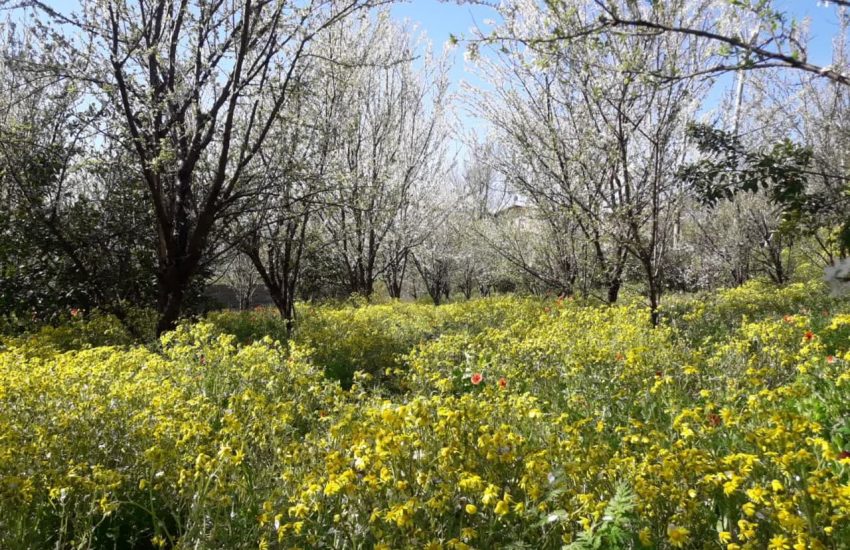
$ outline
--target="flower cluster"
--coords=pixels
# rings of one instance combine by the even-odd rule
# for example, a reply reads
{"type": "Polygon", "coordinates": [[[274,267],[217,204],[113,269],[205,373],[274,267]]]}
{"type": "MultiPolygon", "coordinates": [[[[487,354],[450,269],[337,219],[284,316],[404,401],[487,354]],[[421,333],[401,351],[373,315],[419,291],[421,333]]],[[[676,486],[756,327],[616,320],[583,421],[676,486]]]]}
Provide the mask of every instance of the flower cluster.
{"type": "Polygon", "coordinates": [[[679,316],[654,330],[641,306],[593,307],[575,302],[498,298],[439,308],[398,304],[317,309],[290,346],[264,339],[245,346],[209,323],[182,327],[154,347],[103,347],[65,352],[45,350],[32,354],[26,338],[0,352],[0,548],[128,546],[246,548],[625,548],[822,549],[850,547],[850,317],[847,305],[818,291],[786,301],[789,290],[759,290],[781,295],[762,297],[763,309],[744,306],[735,318],[736,296],[716,298],[726,326],[721,338],[703,301],[682,302],[679,316]],[[356,369],[346,390],[326,375],[335,325],[346,347],[377,323],[391,336],[383,341],[392,367],[356,369]],[[302,345],[309,341],[331,347],[311,352],[302,345]]]}

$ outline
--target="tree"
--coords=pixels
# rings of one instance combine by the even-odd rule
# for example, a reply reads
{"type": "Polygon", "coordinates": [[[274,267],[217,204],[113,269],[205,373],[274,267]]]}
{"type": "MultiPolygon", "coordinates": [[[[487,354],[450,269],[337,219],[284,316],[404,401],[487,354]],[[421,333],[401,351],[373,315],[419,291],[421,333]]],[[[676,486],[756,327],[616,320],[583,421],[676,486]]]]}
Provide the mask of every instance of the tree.
{"type": "Polygon", "coordinates": [[[20,316],[36,316],[43,320],[67,314],[69,308],[100,309],[116,315],[131,331],[137,332],[127,319],[127,306],[152,307],[155,286],[151,275],[155,260],[151,235],[143,229],[152,222],[152,213],[144,202],[141,181],[123,168],[129,160],[122,150],[108,144],[100,146],[97,158],[93,158],[90,137],[98,132],[99,111],[86,105],[86,95],[71,83],[34,75],[21,63],[39,61],[31,33],[7,34],[0,53],[0,194],[4,206],[0,213],[0,274],[0,300],[4,312],[20,316]]]}
{"type": "Polygon", "coordinates": [[[500,268],[501,259],[494,246],[487,240],[493,215],[507,205],[508,191],[493,162],[498,157],[495,143],[485,140],[480,142],[474,135],[469,141],[469,157],[464,167],[463,175],[453,192],[458,198],[452,202],[456,205],[452,221],[455,262],[455,285],[463,294],[466,299],[470,299],[476,290],[483,296],[489,295],[500,268]]]}
{"type": "MultiPolygon", "coordinates": [[[[589,0],[585,2],[570,0],[546,1],[546,25],[504,25],[489,33],[481,33],[472,44],[473,52],[484,43],[519,43],[534,51],[553,49],[568,50],[576,44],[594,43],[608,47],[611,37],[646,39],[675,36],[692,51],[707,51],[702,62],[688,66],[669,64],[665,66],[623,65],[624,74],[639,79],[649,78],[666,83],[701,80],[728,72],[738,72],[740,85],[744,74],[753,71],[804,75],[809,84],[825,88],[832,86],[846,89],[850,81],[845,54],[846,40],[836,40],[835,58],[831,65],[817,65],[808,59],[806,25],[790,16],[777,2],[765,1],[742,2],[735,0],[692,0],[685,2],[634,2],[630,0],[589,0]]],[[[824,2],[824,6],[835,5],[839,26],[846,30],[848,1],[824,2]]],[[[844,208],[840,222],[841,249],[850,246],[850,222],[844,208]]],[[[510,3],[503,10],[508,22],[515,21],[522,10],[510,3]]],[[[817,236],[822,251],[832,262],[836,261],[827,238],[817,236]]],[[[847,188],[847,175],[845,171],[829,175],[839,188],[847,188]]],[[[806,205],[805,201],[789,197],[799,205],[806,205]]]]}
{"type": "MultiPolygon", "coordinates": [[[[817,65],[808,61],[806,44],[801,34],[802,24],[776,6],[779,2],[765,1],[714,0],[689,2],[688,8],[703,16],[682,21],[668,20],[669,6],[661,2],[652,2],[643,10],[634,9],[636,3],[625,0],[593,0],[596,10],[580,12],[570,12],[568,0],[555,0],[548,2],[555,12],[570,19],[571,25],[560,25],[548,40],[567,41],[597,33],[624,32],[640,35],[676,34],[715,44],[718,58],[714,63],[689,72],[669,71],[656,73],[667,78],[678,79],[712,73],[773,68],[793,69],[816,75],[844,85],[850,85],[850,75],[838,67],[817,65]],[[756,30],[754,34],[746,35],[740,31],[746,25],[756,30]]],[[[850,7],[846,0],[833,0],[826,2],[842,8],[850,7]]]]}
{"type": "Polygon", "coordinates": [[[451,294],[451,278],[453,267],[453,259],[451,253],[447,248],[449,241],[448,232],[443,224],[440,229],[431,234],[426,242],[411,254],[413,263],[422,279],[426,290],[435,305],[439,306],[444,299],[449,299],[451,294]]]}
{"type": "Polygon", "coordinates": [[[255,293],[262,282],[255,266],[247,256],[243,254],[237,253],[232,255],[224,273],[223,279],[226,285],[231,288],[237,297],[239,310],[244,311],[250,309],[255,293]]]}
{"type": "MultiPolygon", "coordinates": [[[[543,12],[537,4],[510,5],[504,10],[505,24],[486,40],[498,40],[501,47],[500,64],[484,62],[498,99],[479,101],[479,109],[497,129],[502,140],[513,147],[503,170],[523,193],[531,198],[552,226],[564,234],[564,223],[576,224],[594,252],[597,271],[603,273],[609,301],[616,300],[627,252],[642,268],[654,322],[657,318],[657,310],[665,282],[662,270],[679,226],[684,189],[674,176],[686,153],[685,126],[709,86],[697,80],[666,80],[643,75],[697,71],[711,55],[699,43],[677,35],[600,34],[594,31],[579,40],[578,33],[585,23],[574,14],[592,14],[593,2],[576,1],[555,3],[543,12]],[[560,35],[573,33],[575,40],[560,40],[560,35]]],[[[686,21],[695,16],[690,9],[679,8],[666,10],[665,21],[686,21]]],[[[630,3],[622,9],[640,11],[636,3],[630,3]]]]}
{"type": "MultiPolygon", "coordinates": [[[[592,36],[603,37],[619,34],[638,36],[680,36],[699,43],[710,45],[713,51],[713,62],[696,67],[692,70],[668,69],[638,70],[637,74],[649,75],[667,81],[691,80],[709,75],[758,70],[788,70],[844,88],[850,87],[850,75],[844,52],[837,49],[840,53],[831,65],[818,65],[808,60],[805,26],[780,8],[777,2],[765,1],[709,0],[670,5],[663,2],[652,2],[636,10],[638,3],[625,0],[594,0],[588,9],[576,10],[569,0],[554,0],[547,3],[556,15],[556,23],[551,33],[521,36],[520,40],[533,45],[567,43],[592,36]],[[669,20],[671,10],[681,9],[683,5],[696,16],[683,20],[669,20]]],[[[849,2],[843,0],[823,3],[836,6],[837,23],[846,32],[849,2]]],[[[843,256],[850,247],[850,220],[845,211],[841,224],[840,239],[843,256]]],[[[786,211],[806,203],[798,198],[790,197],[786,211]]],[[[848,187],[846,172],[837,176],[844,188],[848,187]]],[[[496,33],[488,39],[501,38],[496,33]]]]}
{"type": "Polygon", "coordinates": [[[750,212],[751,223],[756,227],[755,236],[762,246],[755,248],[762,252],[762,262],[771,278],[778,284],[786,283],[789,277],[788,260],[784,255],[792,242],[800,217],[817,210],[816,199],[806,193],[812,155],[811,150],[786,140],[765,151],[752,151],[747,149],[736,136],[725,131],[703,125],[691,125],[689,132],[703,156],[700,160],[682,168],[680,173],[685,182],[695,190],[704,202],[714,207],[720,199],[732,200],[740,193],[766,191],[772,208],[785,217],[785,227],[775,227],[768,220],[770,208],[750,212]]]}
{"type": "Polygon", "coordinates": [[[271,129],[270,138],[260,152],[260,171],[256,177],[262,191],[256,205],[243,215],[237,225],[236,246],[251,262],[262,280],[287,327],[290,331],[295,318],[295,306],[305,252],[312,234],[307,230],[322,205],[322,197],[327,191],[324,180],[329,154],[332,118],[329,113],[335,112],[334,107],[322,104],[320,90],[323,83],[315,61],[311,61],[311,67],[304,72],[297,93],[271,129]]]}
{"type": "Polygon", "coordinates": [[[447,97],[447,70],[445,58],[436,58],[425,50],[422,59],[414,59],[423,48],[412,41],[406,29],[392,22],[387,13],[381,13],[375,19],[362,21],[360,25],[337,30],[324,55],[339,61],[328,68],[328,93],[339,104],[328,177],[334,184],[326,199],[330,207],[322,210],[321,216],[329,235],[328,241],[339,264],[347,292],[370,296],[378,278],[389,269],[399,279],[409,251],[416,241],[419,219],[411,211],[418,196],[438,180],[443,169],[447,131],[445,120],[447,97]]]}
{"type": "Polygon", "coordinates": [[[132,4],[117,0],[102,2],[83,0],[79,14],[64,15],[37,0],[32,2],[50,21],[43,28],[45,49],[58,51],[55,66],[37,65],[33,69],[90,85],[89,96],[110,118],[108,137],[122,143],[134,154],[155,219],[159,321],[157,327],[158,334],[173,327],[181,312],[188,288],[218,244],[220,229],[255,192],[255,160],[280,112],[287,105],[314,37],[364,7],[377,3],[369,0],[310,0],[306,3],[236,0],[210,3],[205,0],[161,0],[132,4]]]}

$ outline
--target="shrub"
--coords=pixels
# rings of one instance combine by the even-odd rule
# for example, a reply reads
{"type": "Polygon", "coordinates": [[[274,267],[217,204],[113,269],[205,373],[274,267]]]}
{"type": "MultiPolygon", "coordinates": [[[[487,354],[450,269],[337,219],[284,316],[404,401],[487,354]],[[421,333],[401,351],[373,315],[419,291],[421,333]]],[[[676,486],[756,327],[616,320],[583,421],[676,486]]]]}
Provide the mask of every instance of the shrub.
{"type": "Polygon", "coordinates": [[[204,320],[214,326],[222,333],[233,335],[240,344],[249,344],[261,340],[266,337],[285,343],[287,339],[287,332],[285,323],[276,309],[272,308],[256,308],[250,311],[244,311],[222,310],[208,313],[204,320]]]}
{"type": "Polygon", "coordinates": [[[847,548],[850,544],[850,316],[836,312],[844,303],[824,302],[830,313],[811,309],[823,298],[787,288],[765,291],[757,307],[737,293],[718,296],[718,308],[653,329],[646,309],[637,305],[594,307],[569,301],[497,298],[435,308],[402,303],[305,308],[294,342],[282,343],[266,338],[243,346],[212,323],[189,324],[163,337],[158,347],[111,346],[62,352],[48,335],[17,340],[0,352],[0,548],[160,547],[175,548],[717,548],[847,548]],[[351,374],[348,391],[322,374],[336,360],[351,374]]]}
{"type": "Polygon", "coordinates": [[[152,541],[167,546],[238,547],[257,537],[262,492],[275,483],[281,459],[298,454],[300,438],[320,424],[321,414],[333,406],[340,392],[294,350],[285,350],[266,342],[238,349],[230,336],[215,336],[210,324],[165,335],[161,354],[141,347],[127,350],[109,347],[55,354],[50,357],[32,357],[27,349],[12,348],[0,354],[0,548],[148,546],[152,541]]]}
{"type": "Polygon", "coordinates": [[[132,312],[129,321],[136,328],[137,334],[131,334],[126,327],[115,316],[98,312],[87,314],[74,311],[68,321],[58,325],[43,325],[28,333],[4,338],[0,338],[0,344],[25,350],[30,354],[37,354],[48,356],[56,352],[94,348],[100,346],[127,346],[139,340],[146,342],[153,340],[155,316],[151,311],[138,310],[132,312]]]}
{"type": "Polygon", "coordinates": [[[342,381],[345,387],[350,386],[356,371],[363,371],[387,383],[387,375],[403,365],[405,356],[419,344],[443,335],[459,332],[474,334],[491,327],[501,326],[523,318],[529,311],[540,311],[539,301],[515,298],[489,298],[470,302],[450,304],[438,307],[428,304],[414,304],[395,301],[377,305],[358,304],[346,307],[332,306],[309,306],[302,309],[293,339],[299,344],[313,350],[313,360],[324,368],[330,377],[342,381]]]}
{"type": "Polygon", "coordinates": [[[819,281],[810,281],[803,283],[793,283],[780,288],[764,280],[753,280],[735,288],[720,290],[714,293],[702,293],[696,296],[681,295],[667,297],[664,306],[664,316],[667,322],[680,329],[683,335],[696,343],[709,339],[723,339],[729,330],[748,320],[753,321],[768,318],[778,319],[785,316],[802,315],[811,316],[819,326],[837,310],[849,310],[850,306],[846,300],[838,300],[830,296],[826,285],[819,281]]]}

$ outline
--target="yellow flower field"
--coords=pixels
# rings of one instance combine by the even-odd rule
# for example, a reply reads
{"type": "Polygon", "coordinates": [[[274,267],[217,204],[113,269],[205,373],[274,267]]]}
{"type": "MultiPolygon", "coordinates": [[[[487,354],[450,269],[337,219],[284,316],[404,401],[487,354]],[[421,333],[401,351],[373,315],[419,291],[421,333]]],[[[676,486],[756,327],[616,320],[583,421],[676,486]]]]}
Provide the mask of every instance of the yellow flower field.
{"type": "Polygon", "coordinates": [[[705,298],[672,300],[661,327],[650,329],[647,310],[637,305],[602,307],[555,299],[491,298],[436,308],[410,304],[305,308],[299,330],[290,344],[229,335],[257,323],[263,314],[221,314],[166,335],[156,346],[60,346],[35,337],[8,339],[0,354],[0,548],[633,548],[804,549],[850,548],[850,308],[813,283],[771,290],[756,283],[705,298]]]}

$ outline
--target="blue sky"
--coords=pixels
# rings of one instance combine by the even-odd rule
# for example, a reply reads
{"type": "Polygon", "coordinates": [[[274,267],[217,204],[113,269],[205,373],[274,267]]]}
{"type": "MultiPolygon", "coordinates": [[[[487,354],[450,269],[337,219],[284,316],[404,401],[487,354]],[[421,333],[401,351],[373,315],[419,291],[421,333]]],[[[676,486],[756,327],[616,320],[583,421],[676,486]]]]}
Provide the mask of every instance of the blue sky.
{"type": "MultiPolygon", "coordinates": [[[[408,19],[428,35],[436,51],[440,51],[451,35],[462,37],[470,35],[470,29],[476,24],[484,26],[484,21],[488,19],[499,19],[493,9],[481,5],[459,4],[450,0],[446,1],[434,0],[409,0],[393,5],[391,9],[393,16],[400,19],[408,19]]],[[[838,23],[834,7],[826,7],[824,2],[817,0],[775,0],[774,5],[798,20],[808,19],[810,23],[811,37],[809,60],[815,64],[826,65],[831,61],[832,46],[831,42],[838,29],[838,23]]],[[[454,92],[458,90],[461,82],[465,80],[475,85],[482,85],[482,82],[466,69],[463,56],[464,48],[462,44],[453,51],[454,61],[450,75],[454,92]]],[[[56,7],[63,11],[71,11],[77,4],[77,0],[47,0],[47,3],[56,7]]],[[[480,129],[478,122],[461,113],[461,125],[480,129]]],[[[721,92],[715,89],[715,94],[721,92]]]]}
{"type": "MultiPolygon", "coordinates": [[[[498,19],[497,14],[490,8],[477,5],[459,5],[453,2],[442,2],[438,0],[412,0],[392,6],[392,11],[394,17],[416,23],[428,35],[436,50],[440,50],[451,35],[460,36],[469,35],[470,28],[477,24],[483,26],[486,19],[498,19]]],[[[832,40],[838,30],[838,20],[835,14],[835,7],[826,7],[824,2],[816,0],[775,0],[774,6],[796,20],[809,22],[810,28],[809,61],[819,65],[827,65],[831,62],[832,50],[832,40]]],[[[481,81],[466,70],[463,56],[464,48],[462,44],[453,52],[454,62],[451,74],[451,79],[455,90],[459,89],[460,82],[465,80],[475,85],[482,85],[481,81]]],[[[466,127],[480,129],[480,123],[461,112],[461,124],[466,127]]],[[[722,89],[718,88],[711,93],[711,98],[718,98],[723,94],[722,89]]],[[[719,83],[720,87],[732,83],[732,78],[722,78],[719,83]]]]}
{"type": "MultiPolygon", "coordinates": [[[[439,47],[448,40],[450,33],[462,37],[477,21],[480,25],[486,18],[496,18],[495,12],[490,8],[478,5],[459,5],[453,1],[427,0],[402,0],[391,8],[393,14],[399,18],[407,18],[416,23],[429,35],[435,46],[439,47]]],[[[837,19],[834,15],[835,7],[826,7],[824,0],[774,0],[775,6],[799,19],[810,18],[813,41],[811,45],[811,60],[817,63],[828,63],[831,46],[831,40],[837,29],[837,19]]],[[[71,11],[78,5],[76,0],[46,0],[47,4],[55,7],[62,11],[71,11]]],[[[458,75],[463,74],[462,62],[456,69],[458,75]]],[[[462,48],[457,53],[458,59],[462,59],[462,48]]]]}
{"type": "MultiPolygon", "coordinates": [[[[453,2],[442,2],[438,0],[411,0],[392,6],[392,12],[396,17],[416,22],[430,37],[436,49],[448,40],[450,35],[463,36],[476,22],[481,25],[486,18],[497,19],[496,14],[491,8],[475,5],[459,5],[453,2]]],[[[829,64],[831,55],[831,42],[838,29],[838,23],[834,7],[826,7],[824,2],[816,0],[776,0],[774,5],[791,16],[799,20],[809,19],[811,26],[810,60],[817,64],[829,64]]],[[[456,62],[453,73],[456,82],[465,76],[462,57],[463,51],[462,47],[455,52],[456,62]]]]}
{"type": "MultiPolygon", "coordinates": [[[[478,5],[460,5],[452,1],[428,0],[407,0],[394,5],[391,9],[394,16],[403,19],[409,19],[427,33],[436,49],[440,49],[452,33],[457,36],[467,35],[470,28],[477,23],[481,25],[486,18],[498,19],[492,8],[478,5]]],[[[837,30],[837,19],[834,14],[835,7],[825,7],[823,0],[776,0],[773,5],[799,19],[810,18],[812,40],[810,52],[810,60],[818,64],[826,64],[830,63],[831,41],[837,30]]],[[[463,46],[455,50],[455,62],[452,74],[452,82],[457,82],[470,75],[464,70],[463,55],[463,46]]],[[[47,4],[57,7],[61,11],[72,11],[77,5],[77,0],[46,0],[47,4]]]]}
{"type": "Polygon", "coordinates": [[[824,6],[825,2],[814,0],[778,0],[775,5],[800,20],[808,18],[810,22],[810,31],[812,40],[809,53],[810,61],[819,64],[829,64],[831,60],[832,46],[832,40],[838,31],[838,19],[835,14],[837,8],[824,6]]]}
{"type": "MultiPolygon", "coordinates": [[[[427,34],[433,45],[435,51],[441,51],[452,35],[459,38],[470,35],[473,27],[477,26],[487,28],[484,22],[488,19],[499,19],[494,9],[479,5],[460,5],[454,2],[442,2],[438,0],[412,0],[394,5],[391,10],[394,17],[409,20],[427,34]]],[[[450,73],[450,78],[453,91],[458,92],[462,81],[466,81],[476,86],[484,86],[483,82],[465,68],[464,54],[465,46],[461,43],[452,51],[453,61],[450,73]]],[[[457,111],[459,123],[463,130],[472,130],[481,134],[483,126],[466,112],[462,106],[458,106],[457,111]]]]}

